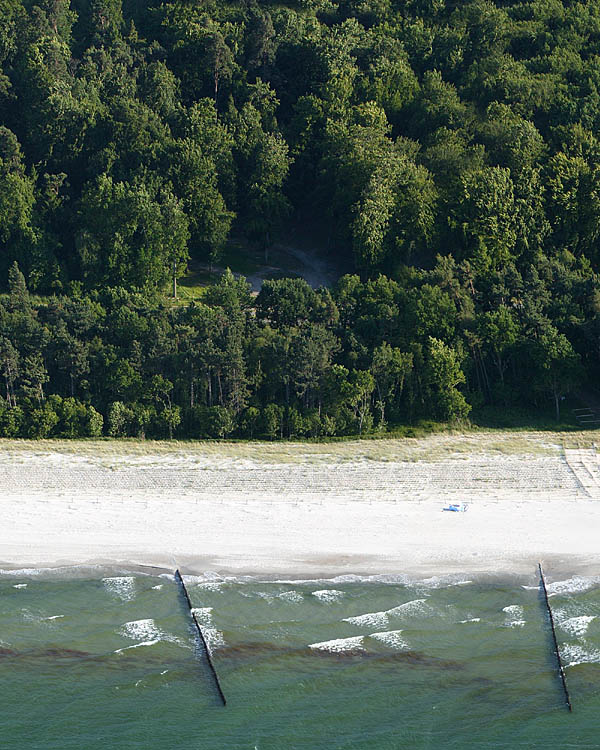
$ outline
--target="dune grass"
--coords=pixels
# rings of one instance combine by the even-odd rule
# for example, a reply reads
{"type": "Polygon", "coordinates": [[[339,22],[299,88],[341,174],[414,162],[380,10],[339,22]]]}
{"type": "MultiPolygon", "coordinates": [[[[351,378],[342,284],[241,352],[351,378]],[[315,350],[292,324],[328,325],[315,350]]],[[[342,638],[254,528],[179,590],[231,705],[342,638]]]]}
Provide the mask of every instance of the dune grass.
{"type": "Polygon", "coordinates": [[[200,457],[227,460],[245,460],[261,463],[316,463],[356,461],[434,461],[453,458],[457,460],[479,455],[555,455],[565,448],[592,448],[595,443],[593,432],[574,432],[570,433],[530,431],[477,430],[473,431],[450,431],[423,437],[341,441],[322,443],[317,442],[199,441],[157,441],[130,439],[48,440],[0,440],[0,453],[11,454],[17,460],[19,454],[41,454],[56,453],[103,461],[122,458],[154,457],[168,459],[200,457]]]}

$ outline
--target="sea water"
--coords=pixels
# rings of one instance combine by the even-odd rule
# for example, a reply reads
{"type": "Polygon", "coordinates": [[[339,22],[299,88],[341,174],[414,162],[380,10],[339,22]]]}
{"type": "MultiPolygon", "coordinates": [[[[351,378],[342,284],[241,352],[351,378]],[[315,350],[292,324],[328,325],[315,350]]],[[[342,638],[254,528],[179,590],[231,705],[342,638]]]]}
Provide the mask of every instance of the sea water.
{"type": "Polygon", "coordinates": [[[94,750],[197,748],[204,750],[386,750],[430,748],[493,748],[600,748],[600,579],[579,577],[550,581],[549,592],[574,710],[566,711],[545,605],[533,571],[531,578],[451,577],[416,580],[391,576],[278,581],[205,575],[185,577],[196,616],[208,643],[228,704],[222,706],[180,588],[171,574],[144,574],[137,571],[76,568],[57,570],[3,571],[0,575],[0,745],[3,750],[28,748],[94,750]]]}

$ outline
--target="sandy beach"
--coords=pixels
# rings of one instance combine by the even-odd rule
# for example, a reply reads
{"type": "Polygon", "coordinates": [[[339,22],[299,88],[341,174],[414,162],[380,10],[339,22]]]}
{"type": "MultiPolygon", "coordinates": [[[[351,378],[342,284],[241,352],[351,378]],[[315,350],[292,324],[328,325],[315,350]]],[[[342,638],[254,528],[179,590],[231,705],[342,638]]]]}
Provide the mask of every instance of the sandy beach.
{"type": "Polygon", "coordinates": [[[0,566],[6,569],[81,564],[152,565],[171,570],[177,566],[190,573],[212,570],[221,573],[302,576],[398,573],[433,575],[452,572],[529,572],[539,559],[552,568],[577,573],[597,571],[600,522],[600,468],[596,451],[589,439],[579,448],[576,440],[567,448],[561,436],[541,433],[490,433],[471,435],[441,435],[423,439],[351,442],[328,445],[278,444],[164,444],[117,442],[6,442],[0,445],[0,476],[2,515],[0,530],[0,566]],[[449,503],[468,503],[464,514],[442,511],[449,503]]]}

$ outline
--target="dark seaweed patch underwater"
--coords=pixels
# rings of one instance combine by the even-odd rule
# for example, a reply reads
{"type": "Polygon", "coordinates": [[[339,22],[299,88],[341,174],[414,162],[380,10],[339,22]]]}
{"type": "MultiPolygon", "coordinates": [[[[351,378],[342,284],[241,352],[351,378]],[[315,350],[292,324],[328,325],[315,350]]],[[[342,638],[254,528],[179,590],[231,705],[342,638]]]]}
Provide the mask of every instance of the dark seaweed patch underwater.
{"type": "Polygon", "coordinates": [[[398,576],[283,582],[225,578],[213,575],[186,578],[194,611],[206,637],[229,704],[222,706],[173,576],[99,570],[62,570],[59,576],[49,571],[4,571],[0,578],[0,673],[2,702],[0,744],[3,750],[30,748],[103,750],[191,748],[269,750],[371,750],[435,748],[483,749],[544,748],[600,748],[600,579],[577,577],[549,583],[549,594],[575,711],[567,713],[553,653],[547,618],[534,570],[530,579],[482,577],[472,580],[455,576],[418,581],[398,576]]]}

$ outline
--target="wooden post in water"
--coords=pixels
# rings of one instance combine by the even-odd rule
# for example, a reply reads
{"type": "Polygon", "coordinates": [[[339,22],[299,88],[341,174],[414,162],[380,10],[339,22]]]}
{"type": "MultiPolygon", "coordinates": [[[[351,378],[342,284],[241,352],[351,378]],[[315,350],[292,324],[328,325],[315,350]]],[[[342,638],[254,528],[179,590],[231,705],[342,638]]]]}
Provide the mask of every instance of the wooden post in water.
{"type": "Polygon", "coordinates": [[[214,679],[217,690],[224,706],[226,706],[226,699],[224,694],[215,668],[212,659],[208,645],[194,612],[188,592],[179,570],[178,568],[175,572],[175,579],[180,585],[184,594],[191,616],[195,625],[201,641],[203,645],[209,667],[214,679]]]}
{"type": "Polygon", "coordinates": [[[572,708],[569,691],[567,686],[566,677],[557,640],[553,615],[549,602],[545,579],[541,563],[538,564],[540,578],[546,606],[548,614],[557,662],[557,666],[563,689],[568,710],[571,712],[572,708]]]}

